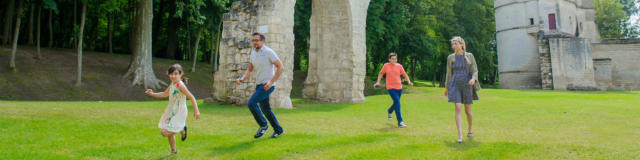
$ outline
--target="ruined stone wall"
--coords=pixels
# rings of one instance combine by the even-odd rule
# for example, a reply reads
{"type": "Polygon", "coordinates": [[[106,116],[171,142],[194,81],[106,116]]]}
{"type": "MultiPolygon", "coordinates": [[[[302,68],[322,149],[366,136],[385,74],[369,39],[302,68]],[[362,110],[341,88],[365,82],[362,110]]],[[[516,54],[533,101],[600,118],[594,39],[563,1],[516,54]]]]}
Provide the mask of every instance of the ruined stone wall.
{"type": "Polygon", "coordinates": [[[540,62],[541,79],[541,83],[542,89],[548,90],[552,90],[553,88],[553,78],[552,71],[551,56],[549,52],[549,44],[547,39],[539,39],[538,42],[538,50],[540,62]]]}
{"type": "Polygon", "coordinates": [[[553,80],[553,88],[557,90],[599,90],[595,83],[593,60],[591,52],[591,44],[588,39],[580,38],[548,38],[551,59],[553,80]]]}
{"type": "Polygon", "coordinates": [[[285,68],[284,71],[276,83],[276,88],[270,97],[270,103],[272,107],[287,108],[293,108],[290,98],[291,83],[293,76],[293,44],[294,40],[293,29],[293,16],[295,0],[241,0],[233,3],[230,12],[224,14],[223,25],[223,31],[221,41],[221,50],[219,64],[219,71],[214,76],[213,99],[218,102],[230,104],[245,105],[255,90],[256,85],[255,74],[240,85],[235,85],[235,79],[240,78],[248,68],[250,59],[250,52],[253,46],[251,33],[258,32],[265,34],[266,40],[265,45],[274,50],[279,57],[285,68]]]}
{"type": "Polygon", "coordinates": [[[623,90],[640,90],[640,40],[602,40],[602,43],[594,43],[592,47],[593,51],[593,59],[610,59],[611,67],[611,77],[612,85],[610,89],[623,90]]]}
{"type": "Polygon", "coordinates": [[[366,72],[366,28],[366,17],[369,0],[314,0],[312,6],[312,15],[310,21],[310,30],[311,44],[309,52],[309,63],[308,74],[303,92],[303,97],[321,101],[337,103],[340,102],[364,102],[364,80],[366,72]]]}

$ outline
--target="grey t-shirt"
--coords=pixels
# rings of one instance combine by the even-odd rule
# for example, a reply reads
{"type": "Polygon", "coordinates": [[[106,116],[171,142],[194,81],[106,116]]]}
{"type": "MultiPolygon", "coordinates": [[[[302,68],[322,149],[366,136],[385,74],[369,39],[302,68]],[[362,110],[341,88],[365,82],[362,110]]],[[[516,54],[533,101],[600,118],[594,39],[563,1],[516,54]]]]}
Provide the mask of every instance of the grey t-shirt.
{"type": "MultiPolygon", "coordinates": [[[[275,73],[275,66],[272,64],[280,59],[278,57],[276,54],[273,50],[269,48],[265,45],[264,44],[260,50],[256,50],[255,48],[252,49],[250,57],[250,62],[253,66],[257,77],[257,82],[260,83],[268,82],[269,81],[274,77],[275,73]]],[[[273,86],[277,85],[274,81],[273,86]]]]}

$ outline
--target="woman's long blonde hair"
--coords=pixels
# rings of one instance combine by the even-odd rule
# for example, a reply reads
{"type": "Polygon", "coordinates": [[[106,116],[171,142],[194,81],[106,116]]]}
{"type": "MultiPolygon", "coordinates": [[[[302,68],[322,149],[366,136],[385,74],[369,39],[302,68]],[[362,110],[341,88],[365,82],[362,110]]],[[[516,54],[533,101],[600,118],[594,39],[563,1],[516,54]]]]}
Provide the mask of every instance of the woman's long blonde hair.
{"type": "MultiPolygon", "coordinates": [[[[465,59],[467,63],[467,64],[471,64],[471,61],[467,58],[465,54],[466,54],[466,44],[464,40],[464,39],[459,36],[454,36],[450,41],[452,42],[450,43],[456,42],[460,43],[462,45],[462,49],[464,53],[463,54],[465,59]]],[[[455,50],[454,51],[455,53],[455,50]]]]}

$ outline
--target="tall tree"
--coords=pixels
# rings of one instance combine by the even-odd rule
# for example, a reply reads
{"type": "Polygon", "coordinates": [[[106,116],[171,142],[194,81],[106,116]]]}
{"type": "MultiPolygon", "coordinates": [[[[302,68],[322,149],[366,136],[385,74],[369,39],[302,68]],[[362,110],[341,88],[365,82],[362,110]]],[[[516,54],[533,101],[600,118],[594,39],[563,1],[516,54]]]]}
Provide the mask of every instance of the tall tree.
{"type": "Polygon", "coordinates": [[[640,37],[640,23],[636,22],[639,20],[637,18],[634,22],[630,17],[637,16],[635,17],[640,16],[640,0],[620,0],[620,3],[624,5],[623,9],[627,17],[629,17],[622,25],[623,32],[623,36],[626,37],[640,37]]]}
{"type": "Polygon", "coordinates": [[[600,30],[601,37],[606,38],[623,38],[623,29],[622,27],[624,23],[628,18],[625,14],[624,10],[624,6],[617,0],[596,0],[594,5],[596,12],[596,19],[595,21],[598,26],[599,32],[600,30]]]}
{"type": "Polygon", "coordinates": [[[33,43],[34,45],[33,36],[33,23],[34,16],[33,16],[35,8],[35,2],[31,2],[30,5],[30,10],[29,23],[28,40],[28,44],[32,45],[33,43]]]}
{"type": "Polygon", "coordinates": [[[56,0],[42,0],[42,8],[48,9],[49,11],[48,28],[49,26],[49,38],[48,47],[52,49],[53,41],[52,16],[54,12],[57,13],[59,12],[57,5],[58,4],[54,1],[56,0]]]}
{"type": "Polygon", "coordinates": [[[204,27],[200,27],[197,34],[196,38],[196,42],[195,43],[193,56],[192,71],[190,72],[195,72],[196,70],[196,64],[198,56],[198,50],[199,44],[204,27]]]}
{"type": "Polygon", "coordinates": [[[16,20],[14,30],[13,40],[12,47],[10,62],[10,64],[9,68],[14,71],[16,70],[15,58],[16,56],[17,46],[19,35],[20,27],[20,23],[22,14],[23,6],[23,1],[25,0],[18,0],[18,8],[16,16],[16,20]]]}
{"type": "Polygon", "coordinates": [[[4,26],[4,30],[3,35],[2,44],[8,44],[10,40],[11,27],[13,20],[13,16],[15,4],[15,0],[9,0],[9,2],[7,6],[6,5],[5,16],[4,20],[5,20],[4,26]]]}
{"type": "Polygon", "coordinates": [[[108,20],[107,25],[108,43],[108,53],[112,54],[113,52],[113,45],[112,41],[113,37],[112,31],[113,17],[113,12],[108,12],[107,18],[108,20]]]}
{"type": "Polygon", "coordinates": [[[80,28],[78,32],[78,36],[77,45],[76,50],[77,48],[77,68],[76,81],[75,85],[76,87],[80,87],[82,83],[81,78],[82,80],[82,59],[83,51],[82,53],[83,45],[83,30],[84,32],[86,14],[87,2],[81,2],[82,4],[81,19],[80,24],[80,28]]]}
{"type": "Polygon", "coordinates": [[[152,45],[151,39],[153,12],[153,0],[139,0],[137,3],[136,21],[132,46],[133,55],[127,73],[123,76],[128,79],[132,79],[132,85],[141,85],[145,88],[159,88],[163,85],[166,86],[166,83],[157,79],[153,71],[152,60],[152,45]]]}
{"type": "Polygon", "coordinates": [[[304,65],[309,63],[302,64],[306,58],[307,59],[308,55],[310,35],[310,29],[311,5],[312,0],[297,0],[295,5],[294,22],[294,70],[299,70],[306,69],[306,65],[304,65]]]}
{"type": "Polygon", "coordinates": [[[107,0],[100,4],[100,8],[102,8],[107,14],[107,49],[108,53],[113,53],[113,36],[114,30],[118,28],[116,24],[116,18],[115,14],[121,10],[121,6],[127,2],[124,0],[107,0]]]}
{"type": "Polygon", "coordinates": [[[49,17],[48,21],[49,35],[48,48],[53,48],[53,30],[52,17],[54,12],[53,12],[54,10],[53,9],[49,9],[49,17]]]}
{"type": "Polygon", "coordinates": [[[37,22],[36,37],[36,41],[37,57],[35,58],[39,59],[42,59],[40,47],[40,43],[41,25],[41,11],[43,7],[43,2],[41,1],[37,7],[37,22]]]}
{"type": "Polygon", "coordinates": [[[178,44],[178,35],[177,31],[178,27],[178,17],[179,17],[176,12],[177,8],[175,4],[176,4],[176,0],[172,0],[169,5],[169,15],[167,19],[167,38],[167,46],[166,57],[168,58],[177,59],[176,54],[176,52],[178,44]]]}

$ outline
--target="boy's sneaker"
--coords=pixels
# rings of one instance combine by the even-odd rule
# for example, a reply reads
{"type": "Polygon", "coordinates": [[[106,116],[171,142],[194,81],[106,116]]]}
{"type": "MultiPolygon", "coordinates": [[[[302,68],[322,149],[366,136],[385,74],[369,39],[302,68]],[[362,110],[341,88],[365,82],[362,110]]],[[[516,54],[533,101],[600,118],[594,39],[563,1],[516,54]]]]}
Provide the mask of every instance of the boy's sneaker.
{"type": "Polygon", "coordinates": [[[275,132],[269,137],[272,138],[277,138],[284,134],[284,131],[282,131],[278,133],[276,132],[275,132]]]}

